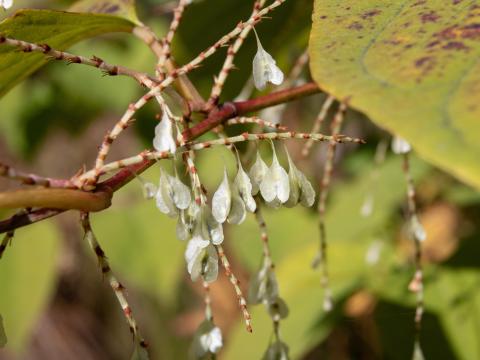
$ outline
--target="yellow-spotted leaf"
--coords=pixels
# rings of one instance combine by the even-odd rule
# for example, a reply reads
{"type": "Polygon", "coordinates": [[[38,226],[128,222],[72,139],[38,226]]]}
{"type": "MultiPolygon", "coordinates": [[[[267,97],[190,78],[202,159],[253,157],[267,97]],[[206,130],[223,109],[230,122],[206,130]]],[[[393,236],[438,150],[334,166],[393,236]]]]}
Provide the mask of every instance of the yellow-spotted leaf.
{"type": "MultiPolygon", "coordinates": [[[[136,24],[131,21],[118,16],[99,14],[75,13],[47,10],[20,10],[0,23],[0,34],[3,36],[35,43],[46,44],[58,50],[64,50],[81,40],[112,32],[130,32],[136,24]]],[[[14,86],[49,61],[45,55],[38,53],[24,53],[11,46],[0,44],[0,98],[14,86]]]]}
{"type": "Polygon", "coordinates": [[[480,143],[477,138],[480,131],[480,5],[473,1],[368,0],[349,1],[329,0],[316,0],[309,49],[311,57],[311,70],[314,78],[321,88],[341,99],[348,99],[350,105],[368,115],[374,122],[390,131],[407,139],[422,157],[466,182],[480,189],[480,143]]]}

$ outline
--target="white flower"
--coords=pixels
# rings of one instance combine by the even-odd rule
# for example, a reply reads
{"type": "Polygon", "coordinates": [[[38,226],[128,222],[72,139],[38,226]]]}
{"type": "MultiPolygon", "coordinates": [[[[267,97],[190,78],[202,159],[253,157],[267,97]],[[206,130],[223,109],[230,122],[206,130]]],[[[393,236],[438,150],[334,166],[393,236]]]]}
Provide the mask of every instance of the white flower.
{"type": "Polygon", "coordinates": [[[211,241],[214,245],[218,245],[222,243],[224,239],[223,230],[222,224],[217,221],[212,214],[211,209],[207,206],[202,206],[196,217],[195,224],[195,228],[193,233],[211,241]]]}
{"type": "Polygon", "coordinates": [[[279,295],[279,291],[278,284],[275,274],[270,265],[266,265],[268,266],[263,266],[261,270],[257,273],[253,279],[250,284],[249,290],[248,297],[249,302],[253,304],[258,304],[264,302],[273,302],[277,299],[279,295]]]}
{"type": "Polygon", "coordinates": [[[252,184],[249,177],[243,168],[237,153],[238,163],[238,171],[235,179],[234,184],[241,198],[245,205],[245,207],[248,211],[253,213],[256,209],[256,203],[252,196],[252,184]]]}
{"type": "Polygon", "coordinates": [[[144,182],[143,185],[143,194],[146,199],[152,199],[156,196],[157,190],[157,188],[153,183],[149,182],[144,182]]]}
{"type": "Polygon", "coordinates": [[[157,207],[161,212],[173,217],[177,216],[178,210],[184,210],[188,208],[191,202],[191,197],[189,188],[179,180],[177,176],[173,177],[166,173],[161,168],[161,172],[158,190],[156,194],[156,201],[157,207]]]}
{"type": "Polygon", "coordinates": [[[255,33],[257,41],[258,50],[253,60],[253,76],[255,85],[257,89],[262,90],[266,87],[267,82],[270,82],[275,85],[279,85],[284,81],[284,76],[281,70],[277,66],[275,61],[270,54],[269,54],[264,50],[256,33],[255,33]]]}
{"type": "Polygon", "coordinates": [[[6,10],[13,6],[13,0],[0,0],[0,7],[3,7],[5,11],[6,10]]]}
{"type": "Polygon", "coordinates": [[[203,359],[208,354],[215,354],[221,349],[223,345],[222,334],[220,329],[214,325],[211,320],[205,320],[199,327],[196,332],[194,339],[193,344],[194,355],[196,359],[203,359]]]}
{"type": "Polygon", "coordinates": [[[306,177],[294,164],[288,152],[286,150],[289,166],[289,173],[288,173],[290,188],[289,200],[284,204],[289,207],[293,207],[300,201],[303,206],[307,207],[311,207],[315,200],[315,192],[311,184],[306,177]]]}
{"type": "Polygon", "coordinates": [[[378,241],[373,242],[368,248],[365,255],[365,261],[368,265],[372,265],[372,266],[378,263],[379,261],[383,246],[383,243],[377,240],[378,241]]]}
{"type": "Polygon", "coordinates": [[[260,185],[260,191],[262,196],[267,203],[271,203],[272,205],[276,205],[285,203],[289,198],[290,189],[289,178],[287,173],[280,165],[276,154],[275,149],[272,142],[273,156],[272,163],[264,177],[264,178],[260,185]]]}
{"type": "Polygon", "coordinates": [[[427,236],[426,232],[423,226],[416,215],[415,215],[411,217],[410,227],[410,231],[416,241],[422,242],[426,240],[427,236]]]}
{"type": "Polygon", "coordinates": [[[246,219],[246,208],[250,211],[255,211],[256,205],[255,201],[251,195],[251,189],[252,187],[248,176],[240,165],[240,167],[234,182],[233,188],[231,188],[226,170],[224,172],[224,177],[220,185],[212,198],[212,214],[216,221],[221,224],[227,220],[230,224],[240,224],[246,219]]]}
{"type": "Polygon", "coordinates": [[[185,256],[187,264],[187,269],[191,277],[192,281],[196,281],[201,275],[205,282],[212,282],[216,280],[218,275],[218,255],[214,247],[209,241],[204,239],[200,236],[194,236],[189,242],[186,249],[185,256]]]}
{"type": "Polygon", "coordinates": [[[213,353],[217,353],[221,348],[223,346],[221,330],[217,327],[215,327],[208,333],[204,334],[200,336],[200,343],[202,344],[203,348],[208,349],[209,352],[213,353]]]}
{"type": "Polygon", "coordinates": [[[166,109],[165,111],[164,109],[162,119],[159,124],[155,128],[155,136],[153,140],[153,145],[155,149],[160,152],[168,151],[174,154],[176,151],[176,144],[175,140],[173,136],[173,131],[172,120],[168,117],[166,109]]]}
{"type": "Polygon", "coordinates": [[[369,217],[373,212],[374,202],[374,198],[372,194],[370,192],[365,198],[360,210],[360,213],[362,217],[369,217]]]}
{"type": "Polygon", "coordinates": [[[259,191],[259,187],[265,176],[268,170],[268,167],[261,157],[261,156],[258,150],[257,149],[257,154],[255,163],[252,166],[249,171],[249,174],[252,185],[252,195],[257,195],[259,191]]]}
{"type": "Polygon", "coordinates": [[[392,141],[392,151],[396,154],[405,154],[411,151],[411,145],[404,139],[400,137],[394,137],[392,141]]]}
{"type": "Polygon", "coordinates": [[[231,208],[231,199],[232,195],[226,169],[224,169],[224,176],[223,180],[217,190],[214,194],[212,200],[212,213],[217,222],[221,223],[225,222],[227,218],[231,208]]]}

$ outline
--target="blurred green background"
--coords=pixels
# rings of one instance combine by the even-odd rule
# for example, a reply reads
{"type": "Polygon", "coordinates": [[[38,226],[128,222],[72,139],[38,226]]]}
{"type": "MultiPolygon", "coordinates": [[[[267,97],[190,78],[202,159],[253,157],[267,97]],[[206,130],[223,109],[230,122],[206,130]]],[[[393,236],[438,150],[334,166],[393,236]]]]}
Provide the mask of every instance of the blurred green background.
{"type": "MultiPolygon", "coordinates": [[[[327,210],[330,274],[335,297],[334,312],[323,313],[320,274],[309,267],[318,244],[318,219],[313,209],[264,209],[282,297],[288,302],[290,314],[280,327],[293,359],[410,359],[413,349],[415,296],[406,289],[413,274],[412,247],[404,229],[406,187],[399,158],[390,153],[380,168],[377,183],[372,183],[373,160],[376,144],[389,136],[360,114],[349,110],[344,133],[367,139],[368,146],[340,145],[338,152],[334,183],[327,210]],[[374,198],[373,214],[366,218],[359,215],[362,204],[370,193],[374,198]]],[[[58,217],[17,231],[13,243],[0,261],[0,308],[9,342],[0,352],[0,359],[129,359],[131,351],[131,338],[116,300],[98,271],[96,261],[83,242],[77,214],[66,213],[58,217]]],[[[0,159],[20,169],[54,177],[68,178],[84,165],[91,166],[103,134],[118,120],[128,104],[144,92],[132,79],[103,76],[95,69],[56,62],[47,65],[0,99],[0,159]]],[[[133,310],[150,345],[153,359],[185,359],[194,331],[203,318],[202,287],[190,282],[183,259],[185,244],[175,238],[175,222],[158,212],[154,202],[143,200],[140,182],[133,182],[114,196],[113,206],[107,211],[91,215],[94,229],[119,279],[126,285],[133,310]]],[[[426,312],[420,336],[426,359],[480,359],[480,257],[479,234],[480,194],[413,156],[412,170],[418,192],[419,213],[428,235],[424,252],[426,312]]],[[[246,333],[229,283],[223,274],[211,288],[215,320],[225,334],[225,347],[219,359],[260,359],[272,335],[271,322],[262,306],[252,307],[254,333],[246,333]]],[[[209,0],[193,4],[188,10],[174,42],[174,56],[179,63],[185,63],[248,15],[252,5],[246,1],[209,0]]],[[[283,70],[288,70],[307,45],[311,11],[310,0],[290,1],[257,27],[265,48],[275,56],[283,70]]],[[[146,47],[129,34],[105,36],[82,42],[68,50],[72,53],[100,57],[109,62],[150,72],[155,60],[146,47]]],[[[240,226],[227,226],[225,248],[245,291],[251,274],[261,265],[260,233],[252,215],[240,226]]],[[[133,155],[150,146],[155,124],[156,106],[148,106],[138,113],[136,124],[113,145],[111,159],[133,155]]],[[[224,160],[233,173],[234,157],[223,148],[200,152],[197,167],[210,194],[222,178],[224,160]]],[[[282,121],[295,131],[309,131],[325,95],[319,95],[289,104],[282,121]]],[[[256,44],[250,35],[235,62],[238,69],[229,77],[223,100],[235,98],[249,77],[256,44]]],[[[138,1],[138,16],[162,35],[170,22],[170,1],[138,1]]],[[[317,185],[320,181],[326,146],[316,145],[309,160],[300,160],[301,144],[294,139],[286,143],[299,168],[317,185]]],[[[190,76],[203,95],[208,95],[213,76],[220,68],[226,48],[190,76]]],[[[70,1],[15,1],[15,8],[30,7],[66,9],[70,1]]],[[[143,176],[156,184],[159,175],[158,164],[143,176]]],[[[17,184],[0,178],[0,189],[16,188],[17,184]]],[[[271,156],[267,143],[260,147],[267,160],[271,156]]],[[[242,126],[227,130],[232,134],[242,131],[242,126]]],[[[11,213],[0,209],[3,219],[11,213]]],[[[13,12],[0,13],[0,20],[13,12]]]]}

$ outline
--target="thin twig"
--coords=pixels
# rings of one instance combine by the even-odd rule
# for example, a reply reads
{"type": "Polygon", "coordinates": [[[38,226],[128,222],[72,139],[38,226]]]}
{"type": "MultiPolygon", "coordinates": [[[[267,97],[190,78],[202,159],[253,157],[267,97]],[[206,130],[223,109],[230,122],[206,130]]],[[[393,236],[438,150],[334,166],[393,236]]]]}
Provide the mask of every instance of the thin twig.
{"type": "MultiPolygon", "coordinates": [[[[314,122],[311,132],[316,133],[321,131],[321,128],[324,121],[325,120],[329,110],[335,99],[332,95],[328,95],[326,99],[321,108],[320,112],[314,122]]],[[[312,140],[308,140],[305,144],[302,150],[302,154],[305,158],[309,155],[312,145],[313,147],[313,142],[312,140]]]]}
{"type": "Polygon", "coordinates": [[[11,245],[13,237],[14,237],[14,231],[10,231],[6,233],[0,245],[0,259],[1,259],[7,247],[7,246],[11,245]]]}
{"type": "Polygon", "coordinates": [[[108,281],[122,309],[131,332],[136,343],[145,348],[147,347],[147,345],[140,333],[135,319],[125,294],[126,290],[124,286],[117,280],[112,271],[104,251],[98,242],[92,230],[89,218],[89,213],[81,213],[81,223],[84,230],[84,238],[88,243],[90,247],[95,254],[97,258],[99,266],[103,275],[108,281]]]}
{"type": "MultiPolygon", "coordinates": [[[[234,67],[234,59],[237,53],[243,44],[246,38],[252,29],[254,24],[250,24],[252,25],[245,26],[233,44],[228,47],[227,56],[221,69],[217,77],[215,77],[215,82],[212,88],[211,93],[209,99],[207,103],[207,110],[211,109],[218,101],[224,85],[227,78],[230,72],[234,67]]],[[[265,4],[266,0],[258,0],[254,2],[254,7],[250,17],[252,18],[256,16],[260,11],[264,4],[265,4]]]]}
{"type": "MultiPolygon", "coordinates": [[[[304,140],[312,139],[316,141],[321,141],[333,143],[354,143],[363,144],[364,140],[341,135],[329,136],[321,134],[316,134],[289,132],[273,132],[269,133],[253,134],[246,132],[240,135],[231,137],[196,143],[188,143],[182,147],[178,147],[176,153],[181,153],[190,150],[200,150],[207,149],[213,146],[228,145],[241,142],[250,141],[277,140],[299,139],[304,140]]],[[[96,169],[88,171],[73,181],[79,186],[93,177],[102,175],[106,173],[130,166],[139,164],[147,160],[159,160],[173,157],[173,153],[166,152],[145,151],[138,155],[109,163],[102,166],[96,169]]]]}
{"type": "MultiPolygon", "coordinates": [[[[259,98],[233,103],[228,103],[211,111],[207,118],[198,124],[191,128],[184,130],[183,137],[186,141],[190,141],[202,135],[227,120],[236,116],[246,114],[276,104],[294,100],[298,98],[304,97],[320,92],[318,86],[314,83],[309,83],[304,85],[258,97],[259,98]]],[[[114,192],[120,189],[135,178],[134,173],[140,174],[145,171],[156,162],[156,158],[147,158],[148,151],[136,156],[141,159],[96,186],[97,190],[107,189],[114,192]]],[[[47,208],[42,208],[26,213],[19,213],[7,219],[0,222],[0,233],[3,233],[44,220],[57,215],[64,211],[62,210],[47,208]]],[[[76,180],[81,176],[77,176],[71,180],[76,186],[80,188],[82,184],[76,180]]],[[[124,166],[120,163],[116,162],[115,168],[120,169],[129,165],[124,166]]]]}
{"type": "Polygon", "coordinates": [[[48,44],[37,44],[15,39],[0,36],[0,44],[7,44],[18,48],[24,52],[36,52],[41,53],[52,59],[56,60],[65,61],[70,64],[81,64],[97,68],[103,71],[105,74],[114,76],[119,75],[127,76],[132,78],[142,85],[148,88],[152,88],[159,83],[158,80],[145,73],[140,72],[118,65],[112,65],[107,63],[103,60],[95,56],[90,59],[82,56],[75,55],[65,52],[52,49],[48,44]]]}
{"type": "MultiPolygon", "coordinates": [[[[321,183],[321,187],[318,206],[319,220],[320,243],[319,250],[313,263],[314,267],[319,266],[321,267],[321,284],[324,290],[324,309],[327,311],[331,310],[333,304],[332,295],[329,283],[329,277],[327,257],[327,241],[325,221],[326,204],[333,170],[335,152],[336,148],[336,142],[330,140],[327,152],[327,156],[325,162],[323,176],[321,183]]],[[[334,137],[338,134],[341,128],[347,106],[342,102],[331,125],[332,135],[334,137]]]]}
{"type": "Polygon", "coordinates": [[[21,172],[5,164],[0,163],[0,175],[7,178],[18,181],[24,184],[29,185],[42,186],[52,188],[74,188],[74,186],[69,180],[48,178],[49,177],[44,177],[34,174],[21,172]]]}
{"type": "Polygon", "coordinates": [[[253,331],[251,323],[251,316],[249,312],[248,312],[246,300],[240,287],[240,282],[233,272],[230,264],[225,254],[223,247],[220,245],[215,245],[220,259],[223,266],[226,274],[234,288],[238,300],[239,306],[242,312],[244,319],[247,331],[252,332],[253,331]]]}
{"type": "Polygon", "coordinates": [[[240,117],[228,120],[225,125],[229,126],[233,125],[244,124],[255,124],[261,127],[264,127],[271,128],[283,131],[287,131],[289,129],[285,126],[283,126],[279,124],[264,120],[260,119],[261,118],[254,116],[256,117],[240,117]]]}
{"type": "MultiPolygon", "coordinates": [[[[415,326],[415,341],[419,344],[420,338],[421,326],[424,309],[424,286],[423,279],[422,256],[422,246],[421,242],[424,240],[418,236],[417,229],[411,229],[412,237],[414,241],[415,249],[415,253],[414,257],[415,261],[415,274],[409,286],[409,289],[416,294],[415,326]]],[[[410,170],[410,162],[409,153],[405,153],[403,156],[403,169],[407,184],[407,196],[408,212],[410,224],[410,228],[414,224],[418,223],[416,204],[416,194],[414,182],[410,170]]]]}
{"type": "Polygon", "coordinates": [[[184,11],[187,6],[191,3],[191,0],[180,0],[177,6],[174,11],[174,15],[168,32],[162,42],[163,43],[160,57],[159,57],[157,66],[159,71],[165,66],[166,61],[170,58],[171,54],[171,44],[178,27],[183,16],[184,11]]]}

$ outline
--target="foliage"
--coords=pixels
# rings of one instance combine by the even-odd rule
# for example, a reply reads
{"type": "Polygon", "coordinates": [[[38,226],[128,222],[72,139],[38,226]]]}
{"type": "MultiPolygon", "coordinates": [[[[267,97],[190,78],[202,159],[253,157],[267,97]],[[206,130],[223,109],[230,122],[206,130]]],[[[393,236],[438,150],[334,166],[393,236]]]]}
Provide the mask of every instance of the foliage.
{"type": "MultiPolygon", "coordinates": [[[[223,246],[232,263],[226,272],[235,286],[229,291],[226,278],[220,277],[205,293],[200,283],[191,285],[183,257],[187,243],[175,239],[176,221],[160,214],[154,202],[141,198],[145,183],[156,187],[160,173],[157,165],[114,194],[112,209],[91,215],[92,226],[102,248],[93,248],[100,264],[105,260],[111,269],[100,271],[116,296],[127,296],[132,306],[119,301],[129,323],[132,309],[149,344],[151,358],[186,358],[192,352],[187,344],[193,337],[196,347],[203,326],[208,322],[208,330],[221,328],[226,344],[218,357],[228,359],[261,358],[278,349],[288,349],[291,359],[312,358],[331,355],[330,342],[343,349],[335,334],[360,342],[366,358],[404,359],[412,356],[415,340],[414,313],[418,303],[409,289],[416,265],[405,219],[406,186],[401,157],[389,154],[384,162],[373,161],[373,145],[389,136],[368,124],[366,118],[397,136],[406,138],[421,158],[410,156],[410,171],[417,193],[418,214],[429,236],[423,246],[425,314],[419,339],[426,359],[471,359],[480,357],[478,342],[480,318],[478,220],[480,199],[476,191],[454,180],[454,176],[477,188],[480,184],[475,117],[478,113],[476,88],[479,8],[463,1],[440,3],[416,1],[352,1],[316,0],[309,46],[311,75],[325,93],[288,106],[282,124],[295,131],[306,130],[328,94],[346,102],[327,111],[326,123],[333,124],[346,104],[366,115],[348,110],[343,131],[367,139],[369,144],[358,147],[342,144],[337,147],[333,187],[327,200],[328,268],[333,294],[334,311],[322,309],[322,299],[330,288],[321,285],[321,274],[309,266],[318,246],[318,212],[302,207],[274,210],[262,204],[279,293],[289,307],[288,317],[281,319],[281,339],[276,337],[274,316],[262,305],[249,304],[255,333],[247,333],[234,304],[265,260],[258,221],[249,213],[241,226],[224,225],[225,239],[223,246]],[[362,214],[366,199],[371,201],[371,214],[362,214]],[[437,206],[448,206],[447,214],[434,212],[437,206]],[[109,278],[112,268],[121,284],[109,278]],[[233,273],[242,280],[240,288],[233,273]]],[[[42,173],[59,171],[63,162],[71,175],[95,154],[95,145],[128,104],[147,92],[130,79],[116,77],[100,79],[98,69],[78,66],[43,66],[50,60],[42,54],[0,44],[0,88],[2,115],[0,126],[15,162],[29,157],[42,173]],[[59,139],[59,129],[68,129],[68,134],[59,139]],[[48,151],[56,154],[41,162],[48,151]]],[[[155,68],[156,59],[148,53],[148,46],[130,36],[98,37],[113,32],[135,32],[144,26],[137,16],[134,1],[116,0],[97,1],[81,0],[65,11],[22,9],[0,23],[0,36],[47,45],[60,51],[74,46],[71,53],[88,54],[147,73],[155,68]]],[[[17,231],[0,264],[0,348],[7,341],[2,326],[9,338],[5,349],[20,354],[27,348],[36,325],[58,296],[58,259],[64,258],[61,236],[76,236],[72,230],[60,234],[58,228],[72,220],[48,221],[17,231]]],[[[241,21],[249,18],[252,6],[249,1],[195,1],[187,8],[171,49],[178,65],[188,63],[241,21]]],[[[263,45],[286,75],[307,45],[312,9],[310,0],[289,0],[255,26],[263,45]]],[[[204,188],[210,199],[222,180],[224,164],[231,178],[242,165],[248,173],[256,147],[238,145],[238,162],[227,147],[198,151],[211,146],[215,134],[208,132],[206,143],[196,143],[195,172],[187,165],[168,168],[168,172],[188,185],[187,169],[197,204],[203,201],[204,188]],[[196,173],[202,186],[194,187],[196,173]]],[[[323,149],[332,150],[332,139],[327,146],[315,148],[310,160],[299,160],[301,149],[289,141],[287,154],[277,146],[279,166],[294,168],[305,187],[306,173],[317,191],[324,165],[323,149]]],[[[146,107],[136,112],[135,134],[123,138],[111,157],[124,158],[152,146],[157,106],[146,107]]],[[[252,34],[235,58],[235,66],[219,102],[234,100],[250,75],[257,44],[252,34]]],[[[225,61],[226,51],[220,47],[220,56],[209,58],[187,75],[202,95],[208,98],[213,78],[225,61]]],[[[165,16],[157,16],[165,4],[138,2],[140,18],[163,36],[167,31],[165,16]]],[[[166,122],[182,114],[182,92],[177,83],[162,94],[169,105],[159,104],[166,122]]],[[[148,359],[142,340],[135,332],[134,343],[114,339],[124,359],[133,346],[132,359],[148,359]]],[[[231,183],[227,196],[243,205],[246,184],[231,183]]],[[[241,124],[224,128],[226,137],[261,127],[241,124]]],[[[269,145],[257,140],[260,156],[270,165],[273,157],[269,145]]],[[[190,260],[202,277],[205,251],[190,260]]],[[[170,145],[175,139],[177,121],[167,125],[170,145]]],[[[194,113],[190,120],[197,125],[208,111],[194,113]]],[[[102,322],[113,328],[120,325],[103,314],[102,322]]],[[[262,99],[264,92],[252,90],[253,99],[262,99]]],[[[295,81],[300,82],[309,75],[303,72],[295,81]]],[[[183,211],[173,207],[173,216],[183,211]]],[[[181,142],[174,147],[183,152],[181,142]]],[[[11,215],[1,208],[0,215],[11,215]]],[[[163,196],[175,196],[171,190],[163,196]]]]}

